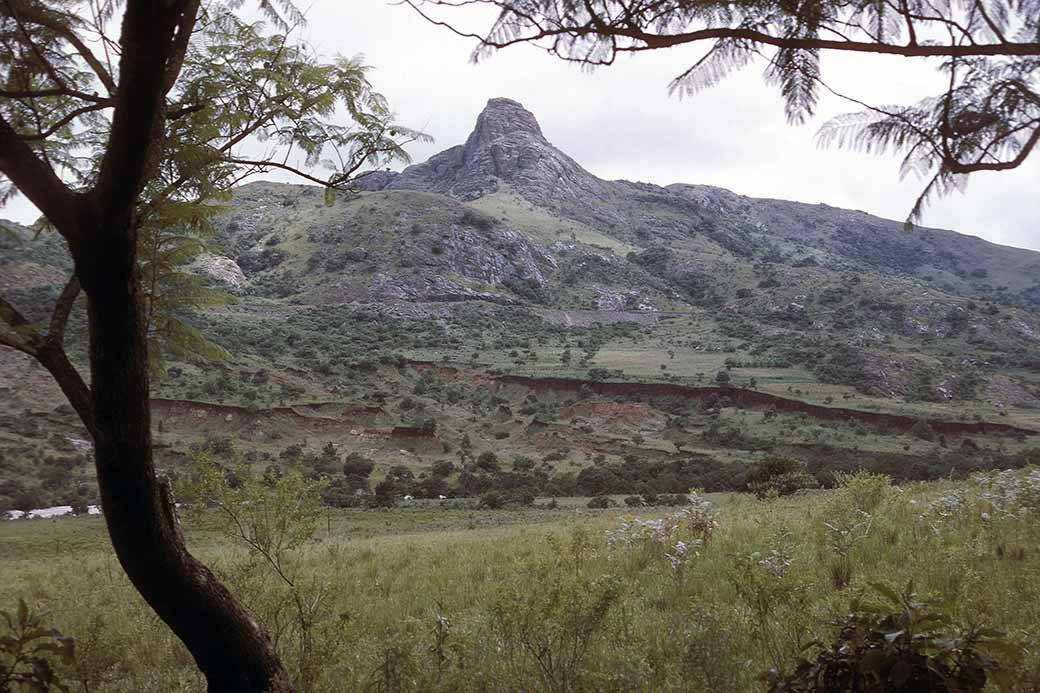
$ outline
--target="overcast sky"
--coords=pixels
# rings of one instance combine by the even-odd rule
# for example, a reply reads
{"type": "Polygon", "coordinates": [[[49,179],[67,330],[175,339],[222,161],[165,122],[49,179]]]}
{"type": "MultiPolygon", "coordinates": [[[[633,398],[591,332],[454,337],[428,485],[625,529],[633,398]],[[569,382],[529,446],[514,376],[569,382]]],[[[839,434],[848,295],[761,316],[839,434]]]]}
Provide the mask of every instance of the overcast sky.
{"type": "MultiPolygon", "coordinates": [[[[700,55],[702,48],[683,47],[620,59],[617,65],[588,73],[526,45],[510,48],[475,66],[468,59],[474,43],[424,21],[410,9],[381,0],[312,0],[304,36],[324,54],[365,55],[375,87],[388,97],[402,124],[426,130],[437,142],[410,148],[414,161],[464,141],[488,98],[502,95],[519,101],[537,116],[546,138],[594,174],[607,179],[623,178],[665,185],[677,182],[717,185],[748,196],[780,198],[856,209],[902,221],[924,183],[914,178],[899,180],[898,159],[816,147],[813,134],[829,116],[858,109],[833,97],[823,99],[817,117],[801,127],[787,125],[777,90],[764,84],[761,65],[752,65],[709,90],[683,100],[667,94],[667,83],[700,55]]],[[[1040,153],[1012,172],[973,174],[966,192],[938,200],[926,212],[924,224],[975,235],[1000,243],[1040,250],[1040,153]]],[[[824,77],[836,87],[871,103],[911,103],[942,88],[931,63],[887,57],[825,56],[824,77]]],[[[465,10],[444,15],[474,29],[485,29],[491,20],[485,12],[465,10]]],[[[10,204],[0,215],[25,221],[32,217],[31,208],[20,199],[10,204]]]]}

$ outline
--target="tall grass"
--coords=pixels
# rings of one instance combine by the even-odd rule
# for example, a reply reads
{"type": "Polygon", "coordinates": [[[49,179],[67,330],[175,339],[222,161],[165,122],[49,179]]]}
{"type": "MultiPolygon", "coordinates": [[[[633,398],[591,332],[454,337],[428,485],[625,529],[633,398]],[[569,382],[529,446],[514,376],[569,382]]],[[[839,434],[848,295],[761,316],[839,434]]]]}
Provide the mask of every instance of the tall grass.
{"type": "MultiPolygon", "coordinates": [[[[1019,690],[1037,690],[1040,682],[1040,522],[1036,507],[999,508],[1002,485],[990,482],[938,483],[894,487],[862,481],[843,488],[763,501],[744,495],[709,496],[717,523],[685,556],[681,570],[661,552],[639,550],[635,556],[608,545],[608,534],[620,528],[619,511],[556,510],[504,513],[430,509],[381,512],[347,511],[331,515],[311,541],[288,557],[305,610],[301,612],[263,561],[217,534],[206,517],[185,528],[195,551],[218,570],[270,631],[299,686],[308,690],[654,690],[750,691],[763,689],[762,674],[768,669],[789,670],[805,643],[834,640],[833,622],[846,614],[855,598],[869,599],[875,581],[900,587],[912,580],[918,593],[957,622],[997,627],[1026,649],[1013,674],[1019,690]],[[852,510],[871,521],[837,551],[831,527],[842,527],[852,510]]],[[[164,691],[205,689],[187,653],[133,592],[112,556],[96,519],[75,518],[0,525],[0,605],[15,605],[19,597],[50,612],[52,624],[78,640],[77,664],[66,676],[88,691],[164,691]]],[[[675,509],[644,509],[645,519],[663,518],[675,509]]]]}

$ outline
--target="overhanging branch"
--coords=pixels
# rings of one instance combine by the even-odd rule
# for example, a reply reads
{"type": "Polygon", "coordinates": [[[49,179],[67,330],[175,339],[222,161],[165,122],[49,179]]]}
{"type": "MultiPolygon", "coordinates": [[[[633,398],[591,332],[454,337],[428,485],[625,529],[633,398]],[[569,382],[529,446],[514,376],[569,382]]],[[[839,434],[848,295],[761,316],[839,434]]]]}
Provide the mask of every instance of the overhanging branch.
{"type": "Polygon", "coordinates": [[[29,199],[66,238],[74,237],[77,232],[77,211],[80,199],[63,183],[50,166],[40,159],[19,134],[18,134],[0,114],[0,170],[14,185],[17,189],[29,199]]]}

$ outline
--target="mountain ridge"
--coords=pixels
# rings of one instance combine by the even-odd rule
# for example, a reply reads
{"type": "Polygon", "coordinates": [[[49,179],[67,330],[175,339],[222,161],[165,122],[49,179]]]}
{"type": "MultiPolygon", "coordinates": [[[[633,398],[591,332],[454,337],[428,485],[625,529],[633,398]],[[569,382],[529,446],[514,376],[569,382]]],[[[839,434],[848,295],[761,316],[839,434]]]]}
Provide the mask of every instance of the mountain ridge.
{"type": "MultiPolygon", "coordinates": [[[[764,234],[776,234],[777,240],[798,243],[812,241],[821,244],[820,250],[879,269],[907,273],[920,278],[928,277],[958,293],[985,297],[990,292],[972,290],[993,274],[992,291],[1003,285],[1012,296],[1027,291],[1026,303],[1033,304],[1040,300],[1040,252],[1002,245],[956,231],[921,227],[907,235],[901,223],[858,210],[768,198],[753,198],[719,187],[682,182],[665,186],[622,179],[607,181],[592,174],[546,140],[535,116],[516,101],[501,97],[489,99],[466,143],[448,149],[364,188],[368,190],[412,189],[449,195],[466,202],[497,192],[504,182],[529,202],[585,223],[632,227],[640,221],[623,210],[633,202],[682,206],[680,198],[694,205],[684,210],[694,225],[718,212],[732,220],[741,219],[764,234]],[[831,238],[807,235],[805,221],[831,229],[831,238]],[[842,224],[853,224],[856,238],[834,238],[848,232],[842,224]],[[969,266],[979,254],[987,256],[986,267],[969,266]],[[864,247],[872,243],[887,246],[879,252],[864,247]]],[[[740,244],[729,242],[731,250],[740,244]]]]}

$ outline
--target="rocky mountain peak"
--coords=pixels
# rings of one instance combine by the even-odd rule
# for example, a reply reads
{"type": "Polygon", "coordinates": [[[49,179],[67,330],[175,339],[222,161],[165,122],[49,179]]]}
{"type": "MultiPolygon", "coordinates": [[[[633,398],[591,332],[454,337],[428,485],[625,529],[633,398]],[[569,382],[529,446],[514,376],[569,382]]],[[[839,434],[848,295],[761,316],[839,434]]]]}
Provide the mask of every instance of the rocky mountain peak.
{"type": "Polygon", "coordinates": [[[530,135],[544,140],[540,127],[534,114],[524,108],[522,104],[508,98],[498,97],[489,100],[477,119],[476,126],[466,142],[465,149],[472,151],[487,146],[501,137],[523,135],[530,135]]]}
{"type": "Polygon", "coordinates": [[[506,98],[491,98],[478,117],[474,128],[465,143],[440,152],[423,163],[411,166],[387,183],[386,188],[419,190],[447,194],[462,200],[472,200],[498,191],[506,184],[531,203],[554,210],[564,204],[581,206],[606,198],[608,194],[603,183],[546,140],[535,116],[516,101],[506,98]]]}

